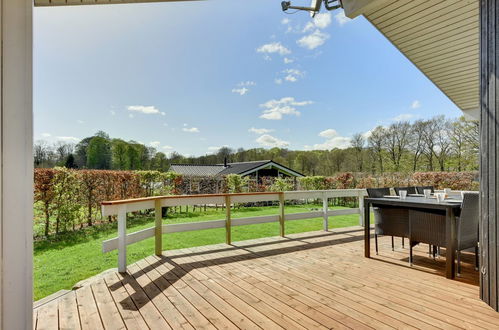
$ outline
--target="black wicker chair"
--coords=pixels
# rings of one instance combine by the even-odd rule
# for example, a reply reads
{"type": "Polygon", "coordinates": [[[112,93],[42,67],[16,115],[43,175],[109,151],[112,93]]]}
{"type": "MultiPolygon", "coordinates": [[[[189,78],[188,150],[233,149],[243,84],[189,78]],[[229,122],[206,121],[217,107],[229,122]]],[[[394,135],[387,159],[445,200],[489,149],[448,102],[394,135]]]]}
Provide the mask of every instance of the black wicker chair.
{"type": "MultiPolygon", "coordinates": [[[[445,212],[431,212],[425,211],[409,210],[409,224],[410,255],[409,260],[412,265],[413,259],[413,247],[419,243],[426,243],[438,247],[445,247],[447,243],[446,240],[446,219],[445,212]]],[[[479,202],[479,195],[476,193],[465,193],[464,196],[460,215],[457,219],[457,242],[456,246],[457,254],[457,261],[458,265],[457,270],[458,276],[461,270],[460,263],[460,252],[467,249],[475,248],[475,267],[478,268],[478,230],[479,218],[478,214],[479,202]]]]}
{"type": "Polygon", "coordinates": [[[434,191],[434,186],[419,186],[415,188],[417,189],[416,190],[418,194],[424,194],[424,190],[428,190],[427,189],[431,190],[432,193],[434,193],[435,189],[434,191]]]}
{"type": "MultiPolygon", "coordinates": [[[[394,249],[394,237],[402,237],[402,246],[404,246],[404,238],[409,237],[408,210],[394,207],[384,207],[380,208],[374,207],[375,229],[375,244],[376,254],[378,254],[378,235],[392,236],[392,252],[394,249]]],[[[387,195],[390,195],[390,188],[368,188],[367,191],[369,197],[376,198],[380,198],[387,195]]]]}
{"type": "Polygon", "coordinates": [[[416,194],[417,192],[415,187],[395,187],[394,190],[395,190],[395,194],[398,196],[400,191],[403,190],[407,191],[407,194],[416,194]]]}

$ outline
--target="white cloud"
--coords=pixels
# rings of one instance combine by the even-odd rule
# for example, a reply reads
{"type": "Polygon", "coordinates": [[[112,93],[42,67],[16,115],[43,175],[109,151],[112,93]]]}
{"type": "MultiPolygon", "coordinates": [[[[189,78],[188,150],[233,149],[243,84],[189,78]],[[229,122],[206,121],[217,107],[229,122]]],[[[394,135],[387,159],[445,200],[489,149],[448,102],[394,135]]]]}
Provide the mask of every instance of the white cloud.
{"type": "Polygon", "coordinates": [[[195,127],[187,128],[185,126],[182,130],[185,132],[192,133],[198,133],[201,131],[197,128],[195,127]]]}
{"type": "Polygon", "coordinates": [[[392,120],[397,122],[402,121],[407,121],[415,117],[414,116],[413,114],[401,114],[393,118],[392,119],[392,120]]]}
{"type": "Polygon", "coordinates": [[[236,93],[242,96],[243,95],[247,94],[249,91],[249,89],[245,87],[240,87],[242,88],[236,88],[232,89],[232,93],[236,93]]]}
{"type": "Polygon", "coordinates": [[[290,23],[290,19],[288,18],[284,18],[281,20],[281,24],[286,25],[290,23]]]}
{"type": "Polygon", "coordinates": [[[327,12],[325,13],[320,13],[316,15],[312,21],[308,22],[303,30],[303,32],[307,32],[312,30],[315,28],[320,29],[324,29],[328,27],[331,23],[332,19],[331,18],[331,13],[327,12]]]}
{"type": "Polygon", "coordinates": [[[80,124],[84,124],[85,122],[82,120],[78,120],[76,121],[80,124]]]}
{"type": "Polygon", "coordinates": [[[286,57],[283,59],[283,62],[286,64],[290,64],[294,62],[294,60],[286,57]]]}
{"type": "Polygon", "coordinates": [[[43,135],[41,136],[47,138],[53,136],[49,133],[44,133],[40,134],[43,135]]]}
{"type": "Polygon", "coordinates": [[[75,143],[80,141],[80,139],[76,137],[68,136],[58,136],[57,139],[65,142],[73,142],[75,143]]]}
{"type": "Polygon", "coordinates": [[[269,133],[274,131],[273,129],[259,128],[255,128],[253,127],[248,130],[248,131],[252,133],[258,134],[259,135],[269,133]]]}
{"type": "Polygon", "coordinates": [[[268,120],[281,120],[283,117],[283,115],[292,115],[299,116],[300,112],[295,107],[309,105],[313,103],[312,101],[297,101],[292,97],[285,97],[278,100],[270,100],[265,103],[260,105],[260,107],[264,108],[262,115],[259,117],[268,120]]]}
{"type": "Polygon", "coordinates": [[[320,132],[319,135],[320,136],[326,138],[330,138],[328,139],[338,136],[338,134],[336,130],[332,129],[327,129],[325,130],[320,132]]]}
{"type": "Polygon", "coordinates": [[[134,115],[133,114],[129,114],[129,118],[133,119],[134,117],[134,115]]]}
{"type": "Polygon", "coordinates": [[[325,142],[319,144],[315,144],[312,146],[307,146],[307,149],[322,150],[328,150],[336,148],[343,149],[350,147],[351,139],[347,137],[340,136],[336,130],[332,129],[327,129],[319,133],[319,136],[326,138],[325,142]]]}
{"type": "Polygon", "coordinates": [[[297,44],[302,47],[305,48],[312,50],[324,44],[325,42],[329,37],[329,35],[320,31],[321,30],[317,29],[314,32],[303,37],[297,41],[297,44]]]}
{"type": "Polygon", "coordinates": [[[150,146],[155,148],[159,148],[161,144],[161,142],[159,141],[153,141],[149,143],[150,146]]]}
{"type": "Polygon", "coordinates": [[[167,150],[171,150],[174,148],[172,146],[166,145],[162,147],[162,149],[167,150]]]}
{"type": "Polygon", "coordinates": [[[139,105],[135,105],[133,106],[129,106],[126,108],[130,111],[137,112],[145,114],[160,114],[164,115],[164,113],[159,111],[155,106],[147,106],[139,105]]]}
{"type": "Polygon", "coordinates": [[[297,69],[287,69],[282,72],[286,74],[286,75],[284,78],[284,80],[291,82],[295,82],[299,80],[298,79],[304,76],[304,72],[301,71],[297,69]]]}
{"type": "Polygon", "coordinates": [[[413,109],[417,109],[421,107],[421,104],[419,100],[416,100],[412,102],[411,107],[413,109]]]}
{"type": "Polygon", "coordinates": [[[338,23],[341,27],[342,26],[351,21],[351,19],[345,16],[345,15],[344,11],[340,11],[335,15],[335,19],[338,23]]]}
{"type": "Polygon", "coordinates": [[[246,82],[242,82],[238,83],[238,86],[242,87],[245,86],[254,86],[257,84],[253,81],[244,81],[246,82]]]}
{"type": "Polygon", "coordinates": [[[261,46],[257,49],[257,52],[262,53],[277,53],[281,55],[286,55],[291,53],[291,51],[280,43],[281,42],[272,42],[274,43],[265,44],[261,46]]]}
{"type": "Polygon", "coordinates": [[[267,147],[277,147],[282,148],[287,147],[289,146],[289,142],[282,140],[267,134],[265,134],[256,139],[256,142],[262,146],[267,147]]]}
{"type": "Polygon", "coordinates": [[[116,116],[116,112],[114,110],[110,110],[110,114],[114,116],[115,114],[116,116]]]}
{"type": "Polygon", "coordinates": [[[276,78],[274,81],[275,83],[279,85],[282,84],[283,80],[280,78],[276,78]]]}

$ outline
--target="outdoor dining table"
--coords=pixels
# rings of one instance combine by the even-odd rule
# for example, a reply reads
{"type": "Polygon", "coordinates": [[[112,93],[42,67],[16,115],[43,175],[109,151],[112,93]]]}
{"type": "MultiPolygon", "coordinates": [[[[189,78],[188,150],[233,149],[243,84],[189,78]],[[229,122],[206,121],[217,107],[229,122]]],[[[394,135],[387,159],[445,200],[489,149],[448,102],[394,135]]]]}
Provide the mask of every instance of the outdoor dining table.
{"type": "Polygon", "coordinates": [[[429,198],[409,196],[403,200],[396,196],[379,198],[372,198],[366,197],[364,200],[365,224],[364,229],[365,257],[370,258],[370,210],[371,207],[393,207],[416,210],[424,212],[426,209],[428,212],[435,211],[445,211],[446,219],[446,277],[450,279],[454,278],[455,271],[456,241],[456,214],[461,207],[462,200],[456,199],[447,199],[443,202],[439,202],[434,198],[429,198]]]}

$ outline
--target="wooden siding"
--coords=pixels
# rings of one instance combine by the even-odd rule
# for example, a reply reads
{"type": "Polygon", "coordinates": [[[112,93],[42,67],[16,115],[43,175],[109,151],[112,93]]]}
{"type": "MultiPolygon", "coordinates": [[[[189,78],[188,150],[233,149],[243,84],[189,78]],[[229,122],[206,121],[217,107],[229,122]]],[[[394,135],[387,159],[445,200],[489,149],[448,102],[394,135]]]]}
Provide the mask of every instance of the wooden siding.
{"type": "Polygon", "coordinates": [[[49,302],[34,310],[35,329],[117,329],[121,328],[202,329],[226,328],[267,329],[389,329],[393,328],[416,329],[488,329],[499,328],[499,315],[479,299],[478,274],[474,271],[472,254],[465,253],[462,276],[456,280],[445,280],[445,258],[434,260],[427,256],[428,245],[417,246],[413,268],[408,265],[408,248],[401,248],[400,240],[396,238],[396,250],[392,253],[389,236],[380,238],[380,255],[369,259],[363,257],[363,228],[354,227],[325,232],[313,232],[234,243],[230,246],[223,244],[163,252],[162,256],[150,256],[130,266],[126,275],[111,271],[89,280],[79,289],[49,302]]]}
{"type": "Polygon", "coordinates": [[[463,111],[470,111],[475,113],[479,108],[479,0],[389,0],[382,7],[363,15],[378,29],[412,62],[463,111]]]}
{"type": "Polygon", "coordinates": [[[499,167],[498,157],[499,151],[499,143],[498,139],[499,129],[498,117],[499,107],[497,99],[499,95],[499,88],[498,79],[499,71],[497,67],[499,55],[498,54],[499,46],[497,42],[499,35],[498,31],[499,23],[499,3],[495,0],[481,0],[481,43],[482,47],[481,58],[481,138],[480,180],[481,186],[480,192],[481,230],[480,242],[481,246],[481,298],[499,312],[498,259],[499,242],[498,238],[499,232],[498,195],[499,185],[498,181],[499,167]]]}

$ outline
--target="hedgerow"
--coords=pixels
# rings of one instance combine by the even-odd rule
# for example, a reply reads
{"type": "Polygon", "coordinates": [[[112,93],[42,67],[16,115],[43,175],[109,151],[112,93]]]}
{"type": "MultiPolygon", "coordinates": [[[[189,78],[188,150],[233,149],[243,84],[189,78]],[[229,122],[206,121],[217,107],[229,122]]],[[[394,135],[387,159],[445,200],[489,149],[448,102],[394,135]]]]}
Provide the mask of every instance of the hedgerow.
{"type": "MultiPolygon", "coordinates": [[[[431,185],[438,189],[449,188],[456,190],[478,190],[477,172],[419,172],[411,174],[395,173],[378,176],[365,174],[341,173],[333,177],[315,176],[299,178],[284,178],[262,177],[257,180],[253,178],[243,178],[237,175],[229,175],[225,177],[184,177],[173,172],[143,171],[77,170],[58,167],[51,169],[35,169],[34,177],[35,215],[35,236],[44,236],[103,223],[100,204],[107,200],[118,200],[151,196],[190,194],[200,194],[302,190],[349,189],[356,188],[431,185]]],[[[347,199],[343,198],[333,202],[337,205],[348,205],[356,203],[356,198],[347,199]]],[[[115,221],[112,217],[105,221],[115,221]]]]}

